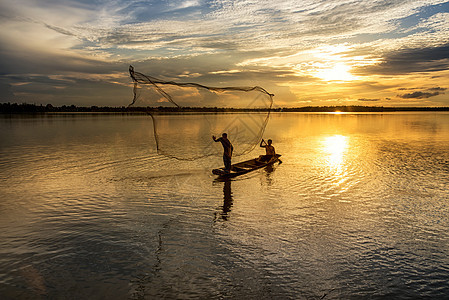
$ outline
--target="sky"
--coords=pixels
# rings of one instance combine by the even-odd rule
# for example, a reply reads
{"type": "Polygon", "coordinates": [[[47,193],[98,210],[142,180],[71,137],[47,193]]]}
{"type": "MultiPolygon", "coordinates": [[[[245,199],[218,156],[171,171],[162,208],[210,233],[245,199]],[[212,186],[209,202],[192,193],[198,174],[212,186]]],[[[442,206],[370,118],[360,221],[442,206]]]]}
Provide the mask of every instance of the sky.
{"type": "Polygon", "coordinates": [[[135,70],[161,79],[197,83],[214,86],[260,86],[274,94],[275,107],[291,107],[334,105],[405,106],[449,106],[449,1],[427,0],[391,0],[367,1],[339,0],[324,1],[316,0],[254,0],[232,1],[227,0],[139,1],[110,0],[106,1],[84,0],[1,0],[0,8],[0,102],[34,103],[39,104],[93,106],[125,106],[132,101],[132,85],[127,66],[133,65],[135,70]]]}

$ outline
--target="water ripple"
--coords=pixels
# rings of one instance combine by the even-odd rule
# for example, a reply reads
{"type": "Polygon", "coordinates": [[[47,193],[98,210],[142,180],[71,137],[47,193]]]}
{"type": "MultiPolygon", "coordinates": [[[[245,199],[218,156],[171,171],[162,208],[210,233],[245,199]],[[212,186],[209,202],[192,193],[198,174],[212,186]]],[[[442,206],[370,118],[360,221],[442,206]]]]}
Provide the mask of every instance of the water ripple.
{"type": "Polygon", "coordinates": [[[217,156],[194,162],[182,162],[158,155],[151,143],[149,123],[140,117],[71,118],[63,120],[18,123],[4,135],[0,151],[0,286],[9,298],[170,298],[302,298],[306,299],[387,298],[401,299],[424,298],[443,298],[448,294],[449,248],[448,160],[449,128],[446,117],[368,115],[335,116],[286,114],[276,117],[267,129],[283,159],[283,163],[255,171],[229,181],[215,181],[210,169],[222,164],[219,149],[217,156]]]}

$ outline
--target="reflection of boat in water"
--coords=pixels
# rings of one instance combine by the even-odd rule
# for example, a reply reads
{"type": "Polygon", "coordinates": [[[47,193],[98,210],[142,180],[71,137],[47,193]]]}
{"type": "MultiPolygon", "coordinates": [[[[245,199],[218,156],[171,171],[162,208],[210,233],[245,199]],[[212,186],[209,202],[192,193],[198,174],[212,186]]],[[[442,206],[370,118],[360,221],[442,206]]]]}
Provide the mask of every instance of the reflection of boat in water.
{"type": "Polygon", "coordinates": [[[274,157],[267,161],[263,159],[267,157],[263,155],[257,158],[245,161],[231,165],[231,172],[226,172],[224,168],[212,169],[212,173],[219,176],[221,178],[229,178],[238,176],[273,164],[280,161],[279,158],[282,155],[276,154],[274,157]]]}

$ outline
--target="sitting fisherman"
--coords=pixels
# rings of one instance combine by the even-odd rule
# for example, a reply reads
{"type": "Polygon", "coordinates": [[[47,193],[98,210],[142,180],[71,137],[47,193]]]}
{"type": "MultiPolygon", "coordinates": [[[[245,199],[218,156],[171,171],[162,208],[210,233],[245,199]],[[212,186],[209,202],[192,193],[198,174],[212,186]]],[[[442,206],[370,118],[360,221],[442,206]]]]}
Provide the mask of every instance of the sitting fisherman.
{"type": "Polygon", "coordinates": [[[266,143],[263,138],[260,143],[260,147],[265,148],[266,150],[266,155],[262,155],[259,157],[259,161],[268,162],[275,157],[275,149],[273,145],[272,147],[272,140],[270,139],[268,139],[267,143],[266,143]]]}
{"type": "Polygon", "coordinates": [[[225,168],[225,171],[229,173],[231,169],[231,161],[233,149],[233,145],[231,143],[228,139],[226,133],[223,133],[221,138],[220,136],[217,140],[215,136],[211,136],[215,142],[221,142],[224,151],[223,154],[223,160],[225,168]]]}

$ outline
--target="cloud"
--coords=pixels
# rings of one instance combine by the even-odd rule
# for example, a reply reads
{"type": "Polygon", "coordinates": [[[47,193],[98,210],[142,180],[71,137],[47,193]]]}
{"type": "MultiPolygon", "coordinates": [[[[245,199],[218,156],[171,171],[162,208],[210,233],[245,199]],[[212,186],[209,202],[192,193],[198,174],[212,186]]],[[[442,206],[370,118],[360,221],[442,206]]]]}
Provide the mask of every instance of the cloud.
{"type": "Polygon", "coordinates": [[[0,99],[3,102],[13,101],[43,104],[50,103],[54,105],[69,105],[71,104],[88,106],[93,105],[99,105],[120,106],[129,104],[132,98],[131,89],[131,85],[129,77],[124,74],[115,77],[106,75],[102,77],[97,75],[86,78],[85,74],[75,74],[71,76],[60,76],[56,77],[42,76],[15,76],[8,78],[13,84],[9,91],[14,93],[14,99],[8,99],[4,98],[0,99]],[[26,84],[21,83],[26,82],[26,84]]]}
{"type": "Polygon", "coordinates": [[[421,99],[428,98],[439,95],[439,93],[437,92],[431,93],[427,92],[423,92],[417,91],[419,92],[414,92],[406,94],[398,95],[398,97],[406,99],[413,99],[413,98],[417,99],[421,99]]]}
{"type": "Polygon", "coordinates": [[[433,72],[447,70],[449,69],[449,43],[435,47],[428,47],[399,49],[385,54],[381,60],[383,61],[376,65],[360,67],[356,69],[356,73],[361,74],[372,74],[395,75],[406,74],[420,72],[433,72]]]}
{"type": "MultiPolygon", "coordinates": [[[[409,93],[396,95],[399,97],[405,99],[424,99],[440,95],[440,94],[444,94],[445,89],[447,88],[437,87],[433,87],[427,89],[423,91],[416,91],[409,93]]],[[[413,90],[417,88],[412,88],[408,89],[404,88],[401,88],[397,90],[413,90]]]]}
{"type": "Polygon", "coordinates": [[[325,1],[300,1],[286,0],[278,2],[266,1],[237,1],[233,2],[217,0],[207,6],[197,1],[182,1],[172,2],[165,7],[155,3],[144,4],[137,2],[129,5],[118,1],[97,8],[101,12],[96,19],[84,22],[81,21],[65,27],[47,22],[49,27],[61,33],[72,33],[76,31],[77,37],[95,43],[100,47],[119,47],[123,49],[163,51],[167,47],[178,48],[179,52],[172,48],[172,53],[176,55],[189,49],[196,51],[226,50],[269,49],[275,49],[292,52],[309,47],[313,44],[326,43],[332,40],[353,37],[358,35],[390,32],[399,26],[394,22],[399,18],[404,17],[424,6],[420,3],[398,1],[378,2],[356,2],[343,0],[325,1]],[[175,9],[196,8],[194,12],[179,14],[171,10],[175,9]],[[149,6],[159,14],[149,13],[149,6]],[[143,17],[142,11],[148,12],[146,18],[143,17]]]}
{"type": "MultiPolygon", "coordinates": [[[[275,49],[279,52],[293,53],[320,43],[326,44],[333,40],[366,34],[390,32],[398,27],[394,21],[415,12],[426,4],[400,1],[376,2],[357,2],[344,0],[324,1],[303,0],[299,3],[295,0],[286,0],[278,2],[266,1],[233,1],[218,0],[207,4],[194,0],[166,2],[117,1],[93,4],[74,1],[64,1],[60,4],[46,5],[42,8],[30,3],[26,9],[20,9],[13,4],[8,4],[10,10],[22,11],[26,16],[36,18],[34,11],[46,17],[38,22],[45,22],[45,26],[55,32],[70,36],[76,36],[79,42],[76,48],[91,51],[93,46],[115,54],[120,53],[121,57],[132,57],[142,55],[143,50],[149,51],[156,55],[170,56],[215,51],[244,51],[260,49],[265,51],[275,49]],[[173,9],[196,8],[190,13],[178,14],[173,9]]],[[[439,17],[430,24],[441,24],[439,17]]],[[[431,1],[436,4],[442,1],[431,1]]]]}
{"type": "Polygon", "coordinates": [[[440,92],[447,90],[447,88],[437,87],[432,87],[434,88],[430,88],[427,90],[434,91],[442,91],[440,92]]]}
{"type": "Polygon", "coordinates": [[[75,36],[75,34],[71,32],[70,31],[63,28],[59,28],[59,27],[47,24],[44,23],[45,26],[50,29],[60,33],[64,35],[73,36],[75,36]]]}
{"type": "Polygon", "coordinates": [[[12,102],[16,99],[12,90],[12,86],[8,83],[2,82],[0,80],[0,102],[12,102]]]}
{"type": "Polygon", "coordinates": [[[376,99],[378,98],[373,99],[369,98],[359,98],[358,101],[370,102],[374,102],[382,100],[380,99],[376,99]]]}
{"type": "MultiPolygon", "coordinates": [[[[295,85],[297,97],[307,98],[307,93],[323,98],[333,94],[331,89],[341,87],[340,94],[361,101],[379,101],[398,92],[394,83],[368,77],[373,74],[392,75],[449,70],[448,14],[441,11],[417,19],[412,28],[403,28],[403,19],[415,15],[427,7],[445,2],[441,0],[418,1],[286,0],[279,1],[179,0],[171,1],[141,0],[125,1],[49,0],[38,3],[31,0],[3,1],[0,5],[0,72],[6,75],[17,75],[25,80],[35,80],[34,84],[12,86],[14,90],[32,94],[32,87],[36,88],[37,93],[50,95],[54,92],[60,95],[70,90],[83,96],[92,93],[95,75],[100,83],[99,89],[109,87],[110,80],[101,77],[105,74],[123,74],[125,79],[128,64],[134,64],[139,71],[167,79],[182,80],[194,77],[196,81],[211,85],[259,85],[281,91],[288,99],[292,99],[291,91],[295,85]],[[345,86],[336,83],[328,84],[313,77],[320,71],[333,70],[336,63],[342,63],[351,73],[366,76],[345,86]],[[28,77],[32,73],[48,80],[48,87],[58,87],[56,92],[39,83],[40,77],[28,77]],[[380,85],[363,90],[363,86],[378,80],[380,85]],[[65,85],[56,80],[69,80],[73,80],[65,85]],[[346,46],[335,52],[339,45],[346,46]],[[359,92],[350,95],[355,89],[359,92]],[[70,84],[79,86],[69,88],[70,84]]],[[[414,92],[431,93],[441,93],[445,90],[424,89],[403,92],[406,97],[414,92]]],[[[424,87],[434,85],[423,82],[424,87]]]]}
{"type": "Polygon", "coordinates": [[[170,3],[170,6],[174,7],[176,9],[182,9],[194,7],[200,6],[200,2],[196,0],[188,0],[186,1],[182,1],[178,4],[179,3],[173,4],[175,3],[170,3]]]}

